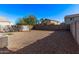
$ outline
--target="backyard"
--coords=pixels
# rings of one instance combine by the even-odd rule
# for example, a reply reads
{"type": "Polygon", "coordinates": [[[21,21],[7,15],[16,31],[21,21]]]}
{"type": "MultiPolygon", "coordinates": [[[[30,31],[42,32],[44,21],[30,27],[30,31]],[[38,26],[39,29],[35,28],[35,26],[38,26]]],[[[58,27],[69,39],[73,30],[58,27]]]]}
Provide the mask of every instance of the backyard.
{"type": "Polygon", "coordinates": [[[33,43],[51,34],[52,33],[54,32],[52,31],[39,31],[31,30],[33,31],[28,32],[30,31],[24,32],[13,32],[12,35],[7,36],[9,37],[8,42],[8,49],[13,50],[11,51],[16,51],[20,49],[33,43]]]}
{"type": "Polygon", "coordinates": [[[9,51],[5,53],[79,53],[79,47],[75,40],[74,41],[73,37],[69,31],[45,31],[37,30],[33,30],[29,32],[12,32],[12,35],[9,35],[8,38],[8,44],[7,49],[3,49],[1,50],[7,51],[9,51]]]}

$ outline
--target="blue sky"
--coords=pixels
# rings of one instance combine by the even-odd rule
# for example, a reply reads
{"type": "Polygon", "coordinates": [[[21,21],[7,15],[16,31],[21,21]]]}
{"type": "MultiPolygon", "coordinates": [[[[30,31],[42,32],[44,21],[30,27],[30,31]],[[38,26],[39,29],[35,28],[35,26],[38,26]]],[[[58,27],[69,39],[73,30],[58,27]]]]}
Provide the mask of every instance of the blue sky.
{"type": "Polygon", "coordinates": [[[77,4],[0,4],[0,16],[4,16],[5,17],[10,21],[14,23],[19,19],[17,18],[20,18],[24,16],[33,15],[35,15],[38,19],[43,18],[48,18],[53,20],[57,20],[61,22],[65,21],[64,20],[64,16],[66,15],[75,14],[77,13],[78,15],[79,11],[79,5],[77,4]]]}

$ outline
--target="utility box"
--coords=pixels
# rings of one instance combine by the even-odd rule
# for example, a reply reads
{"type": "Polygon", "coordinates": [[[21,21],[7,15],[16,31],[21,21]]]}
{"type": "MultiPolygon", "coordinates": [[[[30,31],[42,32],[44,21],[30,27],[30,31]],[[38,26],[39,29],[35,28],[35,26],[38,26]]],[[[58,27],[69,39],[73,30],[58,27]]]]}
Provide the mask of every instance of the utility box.
{"type": "Polygon", "coordinates": [[[0,33],[0,48],[2,48],[7,47],[8,43],[8,36],[5,35],[1,35],[0,33]]]}

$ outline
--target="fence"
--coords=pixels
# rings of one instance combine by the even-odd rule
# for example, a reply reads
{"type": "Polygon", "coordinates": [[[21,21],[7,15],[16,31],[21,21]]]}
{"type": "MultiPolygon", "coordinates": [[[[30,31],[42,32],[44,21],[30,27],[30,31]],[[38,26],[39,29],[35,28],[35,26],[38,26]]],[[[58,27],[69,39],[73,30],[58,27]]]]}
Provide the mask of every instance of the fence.
{"type": "Polygon", "coordinates": [[[77,42],[79,45],[79,22],[73,22],[75,23],[71,23],[70,26],[70,30],[74,38],[77,42]]]}
{"type": "Polygon", "coordinates": [[[69,30],[70,29],[69,25],[35,25],[33,29],[38,30],[69,30]]]}
{"type": "Polygon", "coordinates": [[[0,37],[0,48],[3,48],[8,46],[8,36],[4,35],[3,36],[1,32],[0,37]]]}

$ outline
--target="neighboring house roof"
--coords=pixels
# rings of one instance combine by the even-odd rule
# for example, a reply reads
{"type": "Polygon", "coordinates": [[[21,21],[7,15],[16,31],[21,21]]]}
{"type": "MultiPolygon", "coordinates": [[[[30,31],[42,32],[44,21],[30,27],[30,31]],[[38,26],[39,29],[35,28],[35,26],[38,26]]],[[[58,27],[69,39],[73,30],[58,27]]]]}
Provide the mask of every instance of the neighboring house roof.
{"type": "Polygon", "coordinates": [[[44,22],[48,22],[53,23],[51,22],[55,23],[53,22],[57,23],[61,23],[60,22],[56,20],[52,20],[48,19],[46,20],[44,20],[44,22]]]}
{"type": "Polygon", "coordinates": [[[77,17],[79,17],[79,14],[71,14],[73,15],[68,15],[64,17],[66,18],[77,17]]]}
{"type": "Polygon", "coordinates": [[[60,21],[54,20],[52,20],[48,19],[47,21],[59,22],[60,21]]]}
{"type": "Polygon", "coordinates": [[[2,17],[0,17],[0,22],[10,22],[6,19],[8,18],[2,17]]]}

